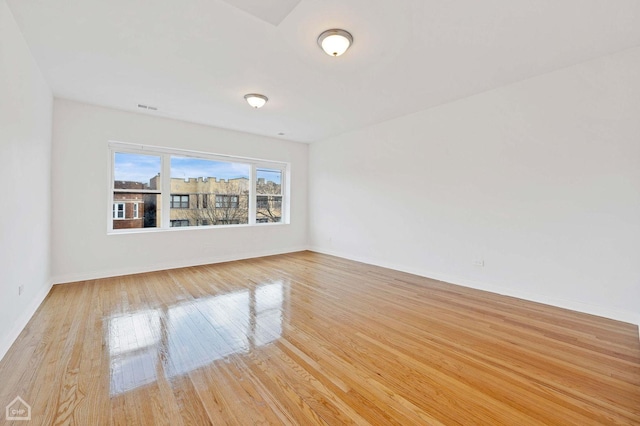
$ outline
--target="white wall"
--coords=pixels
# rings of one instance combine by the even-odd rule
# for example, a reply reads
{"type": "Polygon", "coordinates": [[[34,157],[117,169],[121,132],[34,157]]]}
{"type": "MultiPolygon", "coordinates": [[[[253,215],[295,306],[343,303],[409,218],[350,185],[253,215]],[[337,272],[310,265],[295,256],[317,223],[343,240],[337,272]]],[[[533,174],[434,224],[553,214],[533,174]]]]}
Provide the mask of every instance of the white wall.
{"type": "Polygon", "coordinates": [[[0,158],[2,162],[0,169],[0,180],[3,184],[0,212],[0,360],[33,314],[50,289],[49,271],[50,225],[50,180],[51,144],[52,94],[35,63],[11,13],[4,0],[0,0],[0,158]],[[24,285],[24,293],[18,297],[19,285],[24,285]]]}
{"type": "Polygon", "coordinates": [[[310,238],[312,249],[460,284],[640,324],[640,49],[633,49],[347,134],[311,145],[309,156],[310,238]],[[485,267],[472,266],[472,259],[484,259],[485,267]]]}
{"type": "Polygon", "coordinates": [[[53,212],[52,231],[52,280],[56,283],[237,259],[300,250],[307,248],[307,167],[308,145],[229,131],[143,114],[124,112],[63,100],[56,99],[54,106],[52,181],[53,212]],[[112,235],[107,235],[108,157],[107,144],[109,140],[161,146],[287,162],[291,162],[291,224],[285,225],[208,229],[194,229],[112,235]]]}

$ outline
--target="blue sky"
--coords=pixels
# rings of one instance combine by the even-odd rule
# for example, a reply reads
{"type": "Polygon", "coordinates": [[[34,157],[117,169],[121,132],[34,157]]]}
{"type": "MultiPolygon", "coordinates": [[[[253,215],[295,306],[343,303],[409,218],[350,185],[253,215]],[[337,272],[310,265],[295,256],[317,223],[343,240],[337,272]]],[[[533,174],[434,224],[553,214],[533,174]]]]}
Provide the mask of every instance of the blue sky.
{"type": "Polygon", "coordinates": [[[115,153],[114,179],[117,181],[129,181],[140,182],[148,184],[150,179],[160,173],[161,169],[161,161],[159,156],[154,156],[137,154],[121,153],[115,153]]]}
{"type": "Polygon", "coordinates": [[[277,184],[281,184],[281,172],[279,171],[264,169],[257,169],[256,174],[257,174],[257,178],[265,178],[266,181],[271,181],[277,184]]]}
{"type": "Polygon", "coordinates": [[[218,179],[240,178],[241,177],[249,178],[250,166],[245,164],[222,162],[184,157],[175,157],[171,156],[171,178],[178,178],[214,177],[218,179]]]}
{"type": "MultiPolygon", "coordinates": [[[[218,179],[249,177],[250,166],[245,164],[171,156],[171,178],[178,178],[214,177],[218,179]]],[[[159,156],[146,155],[142,154],[116,153],[115,158],[114,177],[116,181],[129,181],[140,182],[148,184],[150,179],[161,172],[161,160],[159,156]]],[[[281,177],[280,172],[258,169],[257,174],[259,178],[263,177],[280,184],[281,177]]]]}

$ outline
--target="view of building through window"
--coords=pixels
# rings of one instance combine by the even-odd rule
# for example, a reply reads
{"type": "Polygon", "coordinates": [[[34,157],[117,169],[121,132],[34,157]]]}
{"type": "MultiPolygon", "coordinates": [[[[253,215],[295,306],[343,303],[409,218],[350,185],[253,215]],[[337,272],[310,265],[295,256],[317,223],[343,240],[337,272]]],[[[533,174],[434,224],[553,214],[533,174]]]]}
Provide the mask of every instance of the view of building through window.
{"type": "MultiPolygon", "coordinates": [[[[168,213],[162,213],[162,154],[152,155],[115,151],[113,169],[113,229],[157,228],[162,227],[163,214],[168,215],[168,226],[172,227],[250,224],[251,164],[173,155],[165,155],[170,165],[169,188],[163,191],[168,200],[168,213]]],[[[255,178],[255,223],[273,223],[282,222],[282,210],[283,202],[282,185],[283,173],[281,169],[257,168],[253,165],[255,178]]]]}
{"type": "Polygon", "coordinates": [[[158,227],[160,217],[158,213],[161,203],[161,195],[158,187],[156,187],[153,178],[159,176],[161,171],[161,157],[157,156],[115,152],[114,168],[113,197],[113,229],[148,228],[158,227]]]}
{"type": "Polygon", "coordinates": [[[279,170],[263,169],[257,169],[256,194],[256,223],[280,222],[282,215],[282,186],[280,183],[282,179],[282,172],[279,170]]]}

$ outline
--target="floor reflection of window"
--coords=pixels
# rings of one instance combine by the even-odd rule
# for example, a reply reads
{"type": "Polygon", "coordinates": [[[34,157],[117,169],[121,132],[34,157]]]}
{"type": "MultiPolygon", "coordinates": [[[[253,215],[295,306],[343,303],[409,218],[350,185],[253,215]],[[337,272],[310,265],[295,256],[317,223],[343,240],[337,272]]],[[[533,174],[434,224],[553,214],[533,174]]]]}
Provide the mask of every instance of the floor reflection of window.
{"type": "Polygon", "coordinates": [[[111,358],[110,387],[112,394],[119,394],[143,385],[156,381],[157,344],[160,339],[160,316],[158,311],[149,310],[127,315],[110,318],[108,335],[109,349],[111,358]]]}
{"type": "Polygon", "coordinates": [[[147,310],[128,315],[115,317],[110,320],[109,327],[109,342],[110,354],[113,356],[124,352],[128,352],[140,349],[156,343],[160,337],[159,332],[159,313],[154,310],[147,310]]]}
{"type": "Polygon", "coordinates": [[[259,287],[255,293],[255,313],[256,325],[254,343],[257,346],[262,346],[275,340],[281,336],[282,332],[282,314],[283,294],[282,283],[275,283],[273,284],[266,284],[259,287]]]}
{"type": "Polygon", "coordinates": [[[164,374],[169,377],[186,373],[236,353],[246,353],[254,348],[267,344],[279,338],[282,334],[283,284],[278,282],[258,286],[254,289],[248,289],[199,299],[156,310],[147,310],[111,318],[108,324],[108,341],[111,360],[111,395],[119,394],[155,382],[158,369],[164,369],[164,374]]]}
{"type": "Polygon", "coordinates": [[[234,353],[241,353],[249,350],[249,290],[244,291],[227,294],[204,299],[191,303],[175,306],[169,309],[169,322],[170,326],[168,346],[168,356],[171,361],[170,370],[170,375],[183,374],[234,353]]]}

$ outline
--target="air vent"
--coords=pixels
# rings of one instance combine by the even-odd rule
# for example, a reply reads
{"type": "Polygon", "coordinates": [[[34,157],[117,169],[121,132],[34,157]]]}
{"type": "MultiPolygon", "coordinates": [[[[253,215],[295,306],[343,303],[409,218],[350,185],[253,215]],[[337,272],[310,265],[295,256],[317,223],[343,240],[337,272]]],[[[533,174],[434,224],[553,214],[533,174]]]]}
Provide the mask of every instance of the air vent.
{"type": "Polygon", "coordinates": [[[153,111],[157,111],[159,109],[156,107],[140,104],[137,104],[138,108],[145,109],[153,111]]]}

